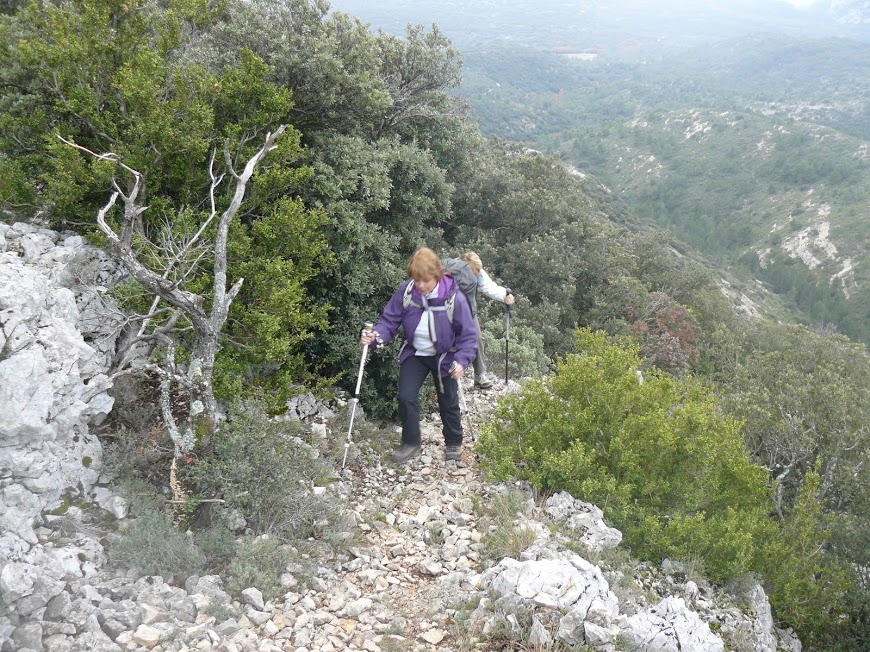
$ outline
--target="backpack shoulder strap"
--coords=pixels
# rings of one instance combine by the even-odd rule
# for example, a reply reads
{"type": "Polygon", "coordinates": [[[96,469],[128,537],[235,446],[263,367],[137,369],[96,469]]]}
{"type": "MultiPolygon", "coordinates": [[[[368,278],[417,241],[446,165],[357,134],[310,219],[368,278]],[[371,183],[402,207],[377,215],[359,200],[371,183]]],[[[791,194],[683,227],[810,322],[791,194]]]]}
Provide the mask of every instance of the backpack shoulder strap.
{"type": "MultiPolygon", "coordinates": [[[[453,321],[455,304],[455,293],[449,296],[443,307],[430,307],[429,309],[436,312],[445,311],[449,321],[452,325],[453,321]]],[[[410,306],[420,308],[423,307],[412,299],[412,293],[414,285],[413,282],[409,282],[406,287],[403,294],[403,309],[406,309],[410,306]]]]}
{"type": "Polygon", "coordinates": [[[403,309],[407,309],[408,307],[412,305],[419,308],[421,306],[412,300],[412,293],[414,285],[413,281],[409,281],[406,286],[404,291],[403,298],[403,309]]]}

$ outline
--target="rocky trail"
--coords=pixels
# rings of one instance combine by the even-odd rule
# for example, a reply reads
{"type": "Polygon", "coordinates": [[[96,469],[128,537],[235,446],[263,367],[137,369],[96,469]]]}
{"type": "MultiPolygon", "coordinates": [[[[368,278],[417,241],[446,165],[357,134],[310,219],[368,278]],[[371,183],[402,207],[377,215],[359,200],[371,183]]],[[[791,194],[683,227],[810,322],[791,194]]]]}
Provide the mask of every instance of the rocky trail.
{"type": "MultiPolygon", "coordinates": [[[[61,516],[49,517],[37,533],[43,545],[35,552],[5,565],[0,572],[0,587],[10,610],[0,620],[2,652],[71,651],[157,650],[294,651],[449,649],[460,632],[451,618],[464,598],[476,592],[471,582],[480,563],[481,538],[473,508],[487,490],[468,443],[461,462],[445,461],[439,422],[423,421],[423,454],[401,468],[370,450],[365,442],[354,443],[355,453],[345,475],[328,489],[347,499],[351,509],[350,545],[326,559],[304,553],[298,573],[286,573],[281,579],[287,592],[281,601],[266,602],[257,587],[251,587],[235,602],[225,591],[218,576],[188,577],[183,589],[156,577],[118,577],[106,569],[100,531],[91,525],[89,514],[73,506],[61,516]],[[79,521],[71,538],[59,542],[56,531],[71,519],[79,521]]],[[[102,502],[113,507],[118,517],[117,496],[100,486],[102,502]]]]}
{"type": "Polygon", "coordinates": [[[466,442],[461,462],[445,461],[439,422],[423,423],[424,446],[421,455],[401,469],[388,464],[364,467],[350,479],[356,486],[354,513],[366,544],[350,549],[357,558],[342,565],[346,579],[391,608],[394,614],[391,624],[408,640],[440,645],[451,640],[451,615],[457,609],[462,595],[473,592],[471,585],[463,587],[481,561],[482,536],[475,513],[476,502],[486,495],[486,484],[475,462],[472,448],[466,442]]]}
{"type": "MultiPolygon", "coordinates": [[[[345,476],[326,489],[346,498],[352,509],[347,544],[324,555],[303,551],[301,563],[280,577],[286,592],[279,600],[266,601],[258,587],[247,588],[236,600],[226,593],[218,576],[189,577],[182,588],[157,577],[121,578],[101,568],[77,566],[69,552],[63,578],[52,579],[14,572],[18,564],[4,566],[0,581],[5,595],[18,595],[15,618],[0,618],[0,634],[7,636],[2,652],[56,651],[61,652],[114,652],[120,650],[258,652],[415,651],[493,649],[707,652],[801,650],[794,636],[775,628],[763,590],[755,586],[747,612],[717,603],[712,590],[690,581],[678,563],[664,569],[646,565],[618,568],[596,565],[568,549],[585,549],[594,557],[619,545],[621,533],[605,525],[599,509],[561,493],[539,504],[520,488],[487,483],[477,465],[471,440],[466,442],[461,462],[446,461],[437,414],[423,422],[423,454],[399,468],[364,441],[357,443],[345,476]],[[509,493],[521,495],[522,508],[508,527],[527,532],[516,559],[484,560],[485,539],[500,526],[487,516],[489,506],[509,493]],[[730,632],[750,647],[726,646],[720,634],[730,632]]],[[[477,423],[505,387],[488,392],[467,392],[477,423]]],[[[81,530],[76,546],[94,560],[102,560],[102,549],[81,530]]],[[[39,532],[49,540],[51,522],[39,532]]],[[[48,559],[55,547],[46,543],[48,559]]]]}

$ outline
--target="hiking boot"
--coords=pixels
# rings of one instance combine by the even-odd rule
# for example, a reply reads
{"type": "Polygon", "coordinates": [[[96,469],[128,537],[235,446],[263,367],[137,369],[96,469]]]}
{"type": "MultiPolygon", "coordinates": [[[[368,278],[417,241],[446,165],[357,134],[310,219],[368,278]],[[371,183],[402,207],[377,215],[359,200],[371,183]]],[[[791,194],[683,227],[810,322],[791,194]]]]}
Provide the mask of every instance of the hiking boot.
{"type": "Polygon", "coordinates": [[[396,450],[392,453],[392,458],[395,463],[400,464],[405,463],[420,453],[421,449],[421,444],[402,444],[400,448],[396,450]]]}
{"type": "Polygon", "coordinates": [[[445,455],[445,460],[450,461],[461,461],[461,446],[457,445],[455,446],[446,446],[445,455]]]}
{"type": "Polygon", "coordinates": [[[493,382],[490,378],[483,376],[485,377],[476,378],[474,382],[474,387],[481,389],[488,389],[493,387],[493,382]]]}

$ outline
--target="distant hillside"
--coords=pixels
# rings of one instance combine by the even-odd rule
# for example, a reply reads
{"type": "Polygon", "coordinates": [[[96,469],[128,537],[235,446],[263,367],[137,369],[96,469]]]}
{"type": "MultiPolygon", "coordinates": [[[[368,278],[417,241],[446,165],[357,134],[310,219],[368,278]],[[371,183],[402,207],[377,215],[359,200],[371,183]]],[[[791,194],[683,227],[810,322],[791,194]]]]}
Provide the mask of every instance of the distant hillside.
{"type": "Polygon", "coordinates": [[[870,340],[870,267],[865,246],[870,224],[865,208],[870,204],[870,104],[864,79],[870,77],[870,45],[839,39],[810,41],[770,36],[755,36],[719,44],[653,66],[567,61],[549,53],[487,49],[466,51],[464,92],[485,132],[527,141],[543,151],[559,151],[566,161],[602,179],[639,217],[664,228],[717,261],[756,276],[799,308],[811,323],[832,323],[854,339],[870,340]]]}
{"type": "Polygon", "coordinates": [[[870,68],[870,48],[867,43],[839,38],[833,39],[795,39],[766,34],[757,34],[719,43],[709,48],[696,50],[687,56],[675,59],[662,66],[662,76],[666,78],[678,77],[711,90],[721,97],[727,92],[737,99],[779,103],[778,109],[787,109],[790,117],[829,126],[863,138],[870,138],[870,88],[866,84],[870,68]]]}

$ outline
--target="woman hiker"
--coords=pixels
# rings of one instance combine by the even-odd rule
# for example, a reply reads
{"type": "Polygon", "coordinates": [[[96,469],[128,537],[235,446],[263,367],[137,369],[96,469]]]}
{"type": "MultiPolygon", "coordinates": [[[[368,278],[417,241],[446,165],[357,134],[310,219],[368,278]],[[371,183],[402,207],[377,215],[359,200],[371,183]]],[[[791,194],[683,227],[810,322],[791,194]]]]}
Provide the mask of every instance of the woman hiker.
{"type": "Polygon", "coordinates": [[[401,284],[389,301],[372,331],[363,331],[360,342],[377,348],[392,340],[402,325],[405,339],[399,354],[398,408],[402,426],[402,444],[391,456],[396,463],[405,463],[421,452],[419,392],[427,376],[433,375],[443,427],[446,460],[460,460],[463,435],[459,405],[458,382],[476,354],[478,334],[466,299],[450,276],[445,276],[441,260],[431,249],[422,247],[412,255],[407,266],[408,279],[401,284]]]}
{"type": "MultiPolygon", "coordinates": [[[[462,255],[460,259],[465,260],[477,278],[477,290],[494,300],[502,302],[508,306],[513,305],[515,299],[510,290],[495,283],[483,268],[481,260],[476,252],[470,251],[462,255]]],[[[482,389],[487,389],[493,387],[493,382],[486,374],[485,356],[478,315],[475,307],[473,318],[478,333],[477,348],[477,354],[473,361],[475,379],[474,385],[482,389]]]]}

